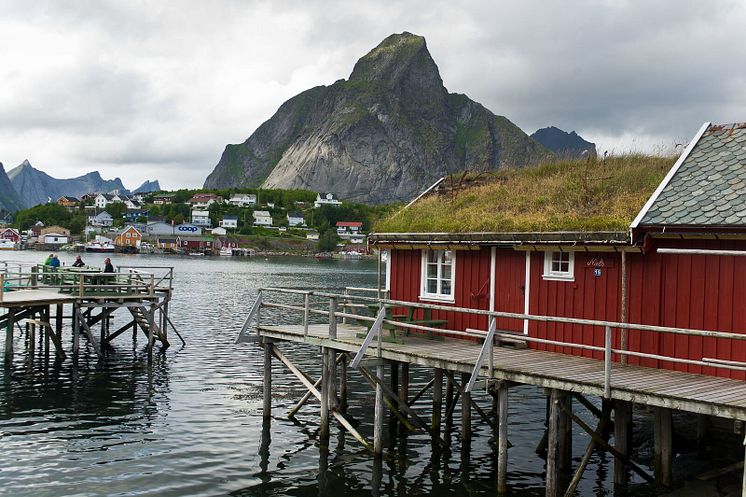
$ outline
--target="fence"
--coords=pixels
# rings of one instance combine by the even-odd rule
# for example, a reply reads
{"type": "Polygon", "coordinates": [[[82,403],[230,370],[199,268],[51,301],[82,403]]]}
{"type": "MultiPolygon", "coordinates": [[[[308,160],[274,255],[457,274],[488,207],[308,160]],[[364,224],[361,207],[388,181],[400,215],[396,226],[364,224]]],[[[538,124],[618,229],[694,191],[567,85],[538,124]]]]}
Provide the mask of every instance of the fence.
{"type": "Polygon", "coordinates": [[[354,294],[378,292],[373,289],[350,288],[339,294],[320,291],[279,288],[261,288],[236,342],[248,337],[251,321],[256,319],[258,337],[262,308],[276,309],[302,313],[303,337],[308,337],[310,316],[315,315],[327,317],[329,329],[328,339],[336,339],[338,319],[373,323],[356,357],[361,358],[374,339],[378,337],[378,354],[381,350],[381,326],[387,324],[399,328],[454,338],[475,338],[484,340],[466,391],[471,391],[486,359],[488,377],[492,377],[494,366],[492,362],[494,342],[494,337],[517,338],[523,341],[602,352],[604,359],[604,396],[609,399],[612,379],[612,362],[623,357],[633,357],[709,367],[746,371],[746,362],[704,357],[698,360],[613,348],[614,334],[624,330],[736,340],[746,340],[746,334],[607,321],[551,316],[546,316],[483,310],[365,296],[354,294]],[[604,334],[604,347],[558,340],[543,339],[521,334],[496,330],[495,318],[503,318],[541,322],[562,323],[590,326],[604,334]],[[410,308],[487,316],[489,325],[487,330],[456,330],[386,318],[385,308],[410,308]],[[302,305],[268,301],[265,294],[276,294],[303,298],[302,305]],[[346,312],[362,308],[371,308],[374,304],[379,310],[375,317],[346,312]],[[319,309],[311,303],[311,297],[327,300],[329,305],[319,309]],[[342,302],[342,311],[338,310],[342,302]]]}

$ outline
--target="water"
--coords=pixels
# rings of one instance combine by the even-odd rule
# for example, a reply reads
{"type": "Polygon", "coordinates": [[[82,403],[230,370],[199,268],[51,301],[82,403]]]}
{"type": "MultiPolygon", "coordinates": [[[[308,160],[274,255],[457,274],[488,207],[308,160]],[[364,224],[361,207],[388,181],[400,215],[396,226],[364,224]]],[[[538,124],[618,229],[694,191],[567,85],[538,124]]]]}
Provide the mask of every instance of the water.
{"type": "MultiPolygon", "coordinates": [[[[394,434],[387,443],[393,447],[381,467],[375,467],[372,458],[350,437],[340,438],[334,426],[328,457],[317,444],[318,404],[305,406],[295,423],[284,415],[306,391],[289,373],[276,364],[273,379],[273,418],[270,430],[263,430],[261,412],[262,352],[253,344],[232,344],[261,286],[318,287],[375,286],[375,264],[369,261],[317,261],[313,259],[229,259],[115,255],[114,265],[175,265],[175,291],[170,317],[187,341],[186,348],[171,334],[172,347],[147,364],[142,333],[134,346],[129,332],[114,340],[115,349],[101,362],[83,339],[80,365],[74,369],[70,361],[46,363],[38,352],[31,365],[26,362],[21,334],[15,333],[16,355],[11,369],[0,370],[0,494],[11,496],[70,496],[297,495],[494,495],[495,459],[488,426],[473,412],[474,437],[468,452],[458,439],[458,410],[450,450],[433,455],[429,435],[417,433],[402,438],[394,434]]],[[[512,496],[543,495],[544,462],[533,453],[542,435],[545,399],[540,390],[530,387],[511,388],[509,481],[512,496]]],[[[611,485],[612,461],[607,455],[595,453],[577,495],[606,495],[611,485]]],[[[371,438],[373,392],[356,374],[351,373],[351,414],[362,421],[361,432],[371,438]]],[[[291,359],[313,376],[319,372],[317,351],[309,347],[282,345],[291,359]]],[[[5,260],[41,261],[46,254],[28,251],[0,254],[5,260]]],[[[429,380],[429,372],[412,367],[412,395],[429,380]]],[[[580,456],[588,442],[587,435],[574,431],[574,454],[580,456]]],[[[428,398],[426,394],[415,407],[429,420],[428,398]]],[[[86,263],[102,265],[103,255],[85,254],[86,263]]],[[[481,407],[490,410],[490,399],[477,395],[481,407]]],[[[273,313],[278,322],[294,319],[289,314],[273,313]]],[[[126,322],[122,309],[111,330],[126,322]]],[[[70,350],[70,332],[65,333],[65,347],[70,350]]],[[[69,265],[74,257],[62,255],[69,265]]]]}

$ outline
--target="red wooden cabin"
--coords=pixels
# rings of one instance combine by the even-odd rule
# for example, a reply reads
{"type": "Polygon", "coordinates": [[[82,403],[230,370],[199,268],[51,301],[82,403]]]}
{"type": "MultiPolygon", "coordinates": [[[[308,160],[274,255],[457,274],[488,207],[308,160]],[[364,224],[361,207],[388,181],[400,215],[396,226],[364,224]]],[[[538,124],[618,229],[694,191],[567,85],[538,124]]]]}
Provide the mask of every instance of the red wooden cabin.
{"type": "MultiPolygon", "coordinates": [[[[478,233],[381,233],[372,235],[369,242],[388,252],[387,281],[391,299],[442,304],[467,308],[727,332],[746,333],[746,128],[746,124],[720,126],[705,123],[635,219],[628,232],[478,233]]],[[[746,364],[746,341],[631,330],[626,333],[626,350],[677,358],[712,361],[713,367],[634,357],[627,358],[630,364],[743,379],[745,372],[715,366],[719,360],[746,364]]],[[[539,338],[604,347],[603,327],[498,318],[496,328],[539,338]]],[[[447,319],[450,329],[487,329],[487,317],[455,312],[434,311],[433,319],[447,319]]],[[[602,352],[528,342],[532,348],[603,359],[602,352]]],[[[623,348],[617,332],[613,348],[623,348]]]]}

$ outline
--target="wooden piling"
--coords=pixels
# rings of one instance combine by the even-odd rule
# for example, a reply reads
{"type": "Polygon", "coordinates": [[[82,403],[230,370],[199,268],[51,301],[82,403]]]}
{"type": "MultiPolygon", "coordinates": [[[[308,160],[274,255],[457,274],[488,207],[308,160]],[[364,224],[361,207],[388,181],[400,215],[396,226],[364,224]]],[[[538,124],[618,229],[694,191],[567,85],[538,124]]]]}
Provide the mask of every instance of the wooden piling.
{"type": "Polygon", "coordinates": [[[570,417],[567,413],[572,411],[572,396],[563,394],[561,401],[567,410],[563,409],[560,413],[559,424],[558,447],[558,466],[560,471],[566,472],[570,470],[572,465],[572,421],[570,417]]]}
{"type": "Polygon", "coordinates": [[[344,413],[347,411],[348,403],[348,385],[347,381],[348,373],[348,357],[344,354],[339,362],[340,374],[340,380],[339,384],[340,390],[340,403],[339,407],[340,411],[344,413]]]}
{"type": "Polygon", "coordinates": [[[672,414],[669,408],[656,407],[654,413],[655,422],[654,441],[655,469],[656,481],[662,485],[667,486],[672,486],[673,438],[672,414]]]}
{"type": "MultiPolygon", "coordinates": [[[[8,312],[6,332],[5,347],[5,366],[10,367],[12,363],[13,355],[13,330],[15,318],[15,308],[10,308],[8,312]]],[[[2,292],[3,288],[0,288],[0,292],[2,292]]]]}
{"type": "Polygon", "coordinates": [[[330,432],[329,419],[329,391],[330,383],[328,361],[328,356],[326,348],[321,348],[321,357],[322,361],[321,368],[322,379],[321,386],[321,395],[320,402],[321,406],[320,413],[320,437],[323,446],[328,441],[330,432]]]}
{"type": "MultiPolygon", "coordinates": [[[[409,363],[401,363],[401,377],[400,384],[399,397],[402,402],[407,403],[409,396],[409,363]]],[[[401,414],[406,418],[407,414],[404,412],[401,414]]]]}
{"type": "Polygon", "coordinates": [[[503,495],[507,493],[507,474],[508,452],[508,389],[507,382],[502,381],[497,384],[497,402],[498,424],[498,437],[497,441],[498,451],[497,478],[497,489],[498,495],[503,495]]]}
{"type": "Polygon", "coordinates": [[[443,370],[435,367],[434,372],[433,397],[432,418],[431,428],[434,433],[439,435],[440,433],[442,411],[443,379],[443,370]]]}
{"type": "MultiPolygon", "coordinates": [[[[626,401],[614,400],[614,446],[618,452],[622,454],[626,457],[630,456],[632,440],[632,403],[626,401]]],[[[628,480],[628,472],[627,467],[622,459],[615,457],[614,464],[614,484],[618,486],[623,486],[627,484],[628,480]]]]}
{"type": "Polygon", "coordinates": [[[73,361],[76,362],[78,361],[80,338],[79,321],[78,317],[79,313],[78,304],[74,303],[72,305],[72,316],[73,350],[72,348],[73,356],[73,361]]]}
{"type": "MultiPolygon", "coordinates": [[[[383,450],[383,423],[384,413],[383,390],[381,383],[377,383],[376,386],[375,405],[374,424],[374,454],[378,457],[382,456],[383,450]]],[[[380,380],[383,378],[384,370],[383,365],[379,364],[376,369],[376,374],[380,380]]]]}
{"type": "Polygon", "coordinates": [[[558,459],[559,453],[560,407],[562,400],[562,393],[556,389],[551,389],[549,399],[549,409],[547,422],[548,436],[547,450],[545,495],[548,497],[555,497],[559,496],[559,463],[558,459]]]}
{"type": "MultiPolygon", "coordinates": [[[[462,442],[469,442],[471,439],[471,393],[463,389],[461,402],[462,410],[462,442]]],[[[470,377],[470,373],[462,373],[461,378],[461,383],[463,386],[467,385],[470,377]]]]}
{"type": "Polygon", "coordinates": [[[271,416],[271,412],[272,404],[271,400],[272,394],[272,351],[270,343],[263,343],[264,361],[263,393],[263,418],[268,421],[271,416]]]}

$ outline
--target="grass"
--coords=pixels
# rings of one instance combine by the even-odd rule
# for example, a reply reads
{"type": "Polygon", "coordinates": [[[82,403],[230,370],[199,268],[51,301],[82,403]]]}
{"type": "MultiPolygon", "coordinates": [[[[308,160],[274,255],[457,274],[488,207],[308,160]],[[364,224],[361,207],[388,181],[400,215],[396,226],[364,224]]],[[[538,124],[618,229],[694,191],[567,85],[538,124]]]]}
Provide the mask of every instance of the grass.
{"type": "Polygon", "coordinates": [[[467,176],[460,187],[460,177],[450,178],[446,182],[452,185],[445,193],[426,197],[407,209],[400,210],[374,224],[375,232],[517,232],[540,231],[625,231],[673,164],[676,158],[639,155],[628,155],[600,160],[550,162],[528,167],[507,169],[488,174],[467,176]]]}

